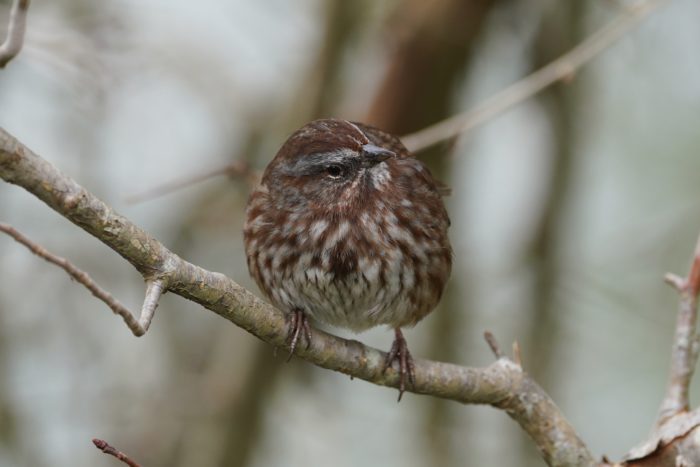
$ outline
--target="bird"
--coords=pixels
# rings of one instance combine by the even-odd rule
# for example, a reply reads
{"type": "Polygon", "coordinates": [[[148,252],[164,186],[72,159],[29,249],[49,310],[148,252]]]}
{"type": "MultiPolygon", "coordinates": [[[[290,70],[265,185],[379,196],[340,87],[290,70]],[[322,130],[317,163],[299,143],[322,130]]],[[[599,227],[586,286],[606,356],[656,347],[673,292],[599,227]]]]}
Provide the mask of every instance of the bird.
{"type": "Polygon", "coordinates": [[[415,364],[401,329],[415,325],[438,305],[451,272],[452,251],[448,235],[450,220],[443,201],[446,186],[435,180],[427,167],[411,155],[398,137],[369,125],[341,119],[319,119],[307,123],[288,138],[265,169],[260,183],[252,192],[247,203],[243,234],[249,272],[267,299],[287,317],[290,322],[288,340],[291,358],[301,338],[311,343],[309,319],[356,332],[384,324],[394,330],[394,340],[384,362],[383,371],[397,363],[399,367],[399,402],[408,384],[415,385],[415,364]]]}

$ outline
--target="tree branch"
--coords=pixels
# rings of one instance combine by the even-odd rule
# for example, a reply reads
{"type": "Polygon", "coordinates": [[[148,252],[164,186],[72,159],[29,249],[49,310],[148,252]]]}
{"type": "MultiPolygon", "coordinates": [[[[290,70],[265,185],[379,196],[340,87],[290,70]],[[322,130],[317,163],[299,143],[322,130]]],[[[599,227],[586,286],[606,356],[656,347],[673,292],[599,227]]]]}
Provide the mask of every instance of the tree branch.
{"type": "Polygon", "coordinates": [[[166,287],[164,278],[160,278],[153,280],[147,280],[147,288],[138,323],[138,327],[135,330],[131,328],[133,333],[138,337],[146,333],[152,320],[160,298],[164,292],[166,287]]]}
{"type": "Polygon", "coordinates": [[[4,68],[20,51],[23,45],[26,28],[26,20],[30,0],[15,0],[10,13],[9,21],[6,39],[0,46],[0,68],[4,68]]]}
{"type": "MultiPolygon", "coordinates": [[[[165,289],[202,305],[274,346],[286,347],[288,324],[280,312],[222,274],[209,271],[187,262],[171,252],[155,239],[38,156],[0,128],[0,177],[29,191],[59,213],[116,251],[148,279],[163,279],[165,289]]],[[[550,466],[593,466],[595,462],[583,443],[551,399],[520,367],[507,358],[500,358],[485,368],[472,368],[434,361],[416,360],[414,393],[425,394],[470,404],[488,404],[506,411],[531,437],[550,466]]],[[[397,387],[399,379],[396,369],[383,370],[384,353],[353,340],[343,339],[315,329],[309,347],[298,346],[296,355],[321,367],[341,372],[378,385],[397,387]]]]}
{"type": "Polygon", "coordinates": [[[64,258],[53,254],[40,245],[34,242],[8,224],[0,222],[0,232],[6,233],[19,243],[24,245],[34,254],[63,269],[73,279],[87,288],[94,296],[102,301],[116,314],[122,317],[125,323],[135,336],[142,336],[148,329],[160,296],[164,287],[164,280],[148,281],[146,295],[139,320],[135,319],[133,314],[107,291],[99,286],[89,275],[64,258]]]}
{"type": "Polygon", "coordinates": [[[484,333],[484,338],[493,354],[498,360],[504,356],[497,341],[496,341],[495,337],[489,330],[484,333]]]}
{"type": "Polygon", "coordinates": [[[681,294],[672,354],[670,374],[665,397],[660,407],[657,425],[661,425],[669,418],[679,413],[688,411],[690,406],[689,401],[689,388],[698,358],[699,346],[697,330],[697,319],[698,297],[700,293],[700,237],[699,235],[687,279],[682,279],[670,274],[666,276],[666,280],[681,294]]]}
{"type": "Polygon", "coordinates": [[[230,177],[245,180],[250,186],[254,186],[262,175],[252,169],[247,162],[234,161],[226,166],[197,174],[188,176],[173,180],[135,194],[130,195],[125,198],[125,201],[130,204],[134,204],[139,203],[163,196],[176,191],[199,183],[220,175],[226,175],[230,177]]]}
{"type": "Polygon", "coordinates": [[[128,456],[115,448],[105,441],[100,439],[94,438],[92,441],[95,446],[104,453],[113,456],[122,462],[130,467],[140,467],[140,465],[134,461],[128,456]]]}
{"type": "Polygon", "coordinates": [[[671,361],[671,368],[665,396],[662,402],[656,422],[649,439],[632,449],[624,458],[620,466],[640,466],[671,467],[700,465],[700,409],[689,411],[689,388],[698,358],[698,335],[696,331],[698,299],[700,292],[700,237],[699,235],[687,279],[668,273],[664,279],[680,293],[680,302],[671,361]]]}
{"type": "Polygon", "coordinates": [[[625,9],[618,17],[589,37],[564,55],[519,81],[490,97],[470,110],[454,116],[418,131],[401,137],[402,141],[411,152],[421,151],[440,142],[454,138],[461,134],[485,123],[517,104],[559,81],[571,78],[580,68],[616,42],[636,26],[655,9],[670,0],[648,0],[625,9]]]}

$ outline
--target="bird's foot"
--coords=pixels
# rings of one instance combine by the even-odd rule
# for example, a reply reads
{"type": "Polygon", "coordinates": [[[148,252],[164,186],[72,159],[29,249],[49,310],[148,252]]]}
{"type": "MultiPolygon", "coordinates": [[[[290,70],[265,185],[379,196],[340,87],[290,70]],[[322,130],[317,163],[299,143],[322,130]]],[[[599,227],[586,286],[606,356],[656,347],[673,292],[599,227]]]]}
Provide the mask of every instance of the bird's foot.
{"type": "Polygon", "coordinates": [[[391,348],[385,360],[383,371],[385,371],[392,366],[394,361],[398,361],[399,365],[399,392],[398,401],[400,401],[405,390],[407,381],[413,388],[415,385],[415,367],[413,359],[408,349],[407,343],[400,329],[396,327],[395,332],[395,338],[391,348]]]}
{"type": "Polygon", "coordinates": [[[301,309],[295,309],[290,316],[290,324],[287,339],[290,349],[290,353],[287,361],[291,360],[293,354],[302,335],[306,340],[306,349],[311,345],[311,330],[308,319],[301,309]]]}

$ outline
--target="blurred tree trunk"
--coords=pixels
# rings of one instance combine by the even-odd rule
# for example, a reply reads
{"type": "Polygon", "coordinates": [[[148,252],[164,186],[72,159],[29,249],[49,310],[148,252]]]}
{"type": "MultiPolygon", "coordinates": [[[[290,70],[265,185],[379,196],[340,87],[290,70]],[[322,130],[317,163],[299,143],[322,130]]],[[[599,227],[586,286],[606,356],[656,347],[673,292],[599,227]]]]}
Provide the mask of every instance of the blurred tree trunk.
{"type": "MultiPolygon", "coordinates": [[[[574,87],[571,83],[560,83],[551,87],[541,95],[540,99],[552,128],[553,148],[552,168],[539,220],[531,242],[529,260],[535,272],[534,292],[532,310],[531,328],[529,332],[528,368],[539,382],[546,387],[555,382],[549,380],[558,319],[556,310],[561,307],[556,301],[557,286],[563,272],[559,250],[562,244],[561,230],[567,210],[573,172],[576,142],[574,123],[575,118],[574,87]]],[[[541,67],[575,45],[578,39],[583,5],[576,2],[558,3],[547,13],[535,45],[535,68],[541,67]]]]}
{"type": "MultiPolygon", "coordinates": [[[[574,173],[576,140],[575,123],[575,86],[569,82],[562,82],[552,86],[540,95],[539,100],[545,110],[551,130],[553,152],[547,185],[537,224],[530,243],[527,260],[534,274],[532,299],[529,329],[521,337],[523,344],[524,360],[527,371],[556,399],[555,362],[561,364],[561,352],[557,351],[559,344],[561,313],[567,306],[560,300],[559,287],[566,268],[562,263],[561,250],[564,241],[562,228],[566,220],[569,204],[571,185],[574,173]]],[[[534,47],[533,68],[538,68],[547,64],[580,42],[582,19],[586,6],[580,2],[553,2],[545,13],[534,47]]],[[[523,436],[522,445],[531,458],[538,457],[529,438],[523,436]]]]}
{"type": "Polygon", "coordinates": [[[6,345],[6,337],[4,333],[5,326],[0,326],[0,450],[5,453],[4,456],[8,459],[14,459],[16,456],[16,451],[18,444],[18,440],[16,427],[18,420],[14,412],[7,385],[9,371],[7,367],[5,358],[9,353],[5,351],[6,345]]]}
{"type": "Polygon", "coordinates": [[[343,62],[348,48],[357,34],[364,18],[365,3],[356,1],[352,2],[340,0],[334,0],[326,3],[326,15],[325,38],[315,66],[311,71],[310,81],[305,82],[304,86],[311,86],[312,94],[310,101],[312,105],[309,112],[311,119],[333,117],[333,112],[340,100],[342,94],[343,62]]]}
{"type": "MultiPolygon", "coordinates": [[[[323,45],[320,49],[316,61],[309,71],[307,79],[302,80],[298,96],[301,96],[284,119],[283,126],[295,129],[311,119],[330,116],[339,101],[342,89],[342,66],[346,50],[358,31],[363,19],[362,13],[364,9],[358,3],[341,0],[333,0],[326,3],[323,45]]],[[[248,465],[260,442],[261,424],[267,404],[277,385],[281,383],[279,367],[285,362],[286,354],[273,357],[269,346],[256,342],[251,371],[245,376],[246,382],[242,391],[230,405],[228,414],[225,420],[227,434],[224,438],[225,446],[220,465],[228,467],[248,465]]],[[[251,148],[246,153],[250,160],[269,160],[274,154],[259,154],[259,147],[251,148]]],[[[293,373],[299,378],[310,378],[311,367],[304,365],[293,365],[293,373]]],[[[261,127],[251,130],[255,132],[264,131],[266,121],[261,121],[261,127]]]]}
{"type": "MultiPolygon", "coordinates": [[[[233,362],[230,367],[244,368],[244,371],[222,375],[216,374],[221,368],[208,368],[220,346],[215,339],[231,339],[231,332],[212,332],[206,339],[186,344],[179,340],[183,330],[179,323],[166,322],[170,329],[167,334],[171,355],[182,354],[186,348],[196,347],[198,351],[196,367],[190,371],[199,373],[195,384],[190,373],[172,375],[173,384],[184,387],[193,385],[199,388],[207,386],[210,380],[229,381],[226,385],[231,388],[238,385],[230,383],[231,379],[243,381],[239,390],[228,392],[223,415],[217,416],[205,412],[202,417],[200,410],[188,415],[192,420],[186,424],[173,437],[172,448],[162,465],[191,465],[192,459],[197,459],[203,466],[218,465],[232,466],[245,465],[255,447],[262,419],[260,414],[278,375],[278,367],[283,360],[273,358],[272,349],[264,343],[257,340],[240,340],[231,358],[251,358],[249,363],[233,362]],[[196,451],[202,448],[197,442],[197,434],[206,432],[211,419],[220,425],[216,428],[221,445],[207,457],[196,451]],[[252,353],[242,347],[254,346],[252,353]],[[183,378],[178,383],[175,378],[183,378]]],[[[249,187],[243,180],[234,180],[227,184],[217,185],[203,194],[191,209],[181,214],[181,224],[173,244],[174,251],[186,252],[191,249],[195,230],[220,229],[222,225],[215,219],[227,219],[226,226],[232,215],[242,216],[249,187]]],[[[253,120],[243,143],[234,153],[243,155],[244,160],[251,162],[260,155],[264,132],[264,123],[253,120]]],[[[186,354],[173,358],[179,362],[187,361],[186,354]]],[[[237,143],[231,140],[231,147],[239,147],[237,143]]],[[[172,405],[184,404],[173,399],[172,405]]],[[[232,224],[242,224],[241,220],[232,224]]]]}
{"type": "MultiPolygon", "coordinates": [[[[496,0],[443,0],[428,2],[421,0],[412,0],[402,3],[388,26],[394,45],[385,75],[365,120],[368,123],[398,135],[410,133],[447,117],[456,111],[452,103],[467,74],[474,45],[489,12],[495,4],[496,0]]],[[[431,325],[427,357],[445,361],[458,361],[458,349],[463,348],[459,341],[459,330],[468,326],[468,308],[465,304],[468,286],[467,274],[457,277],[453,274],[452,287],[448,286],[441,304],[428,321],[431,325]]],[[[453,408],[448,402],[432,398],[424,427],[432,465],[450,465],[455,463],[447,434],[454,422],[450,415],[453,408]]],[[[420,158],[427,163],[437,179],[447,181],[450,163],[448,142],[420,154],[420,158]]]]}

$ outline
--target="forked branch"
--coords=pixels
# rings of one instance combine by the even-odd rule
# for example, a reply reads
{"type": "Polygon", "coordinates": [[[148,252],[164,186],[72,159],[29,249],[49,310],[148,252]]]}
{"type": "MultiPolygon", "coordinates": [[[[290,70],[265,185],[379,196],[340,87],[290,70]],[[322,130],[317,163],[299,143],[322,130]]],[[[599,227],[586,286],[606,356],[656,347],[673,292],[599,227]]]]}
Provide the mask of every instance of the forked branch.
{"type": "Polygon", "coordinates": [[[690,407],[689,398],[689,387],[697,364],[700,345],[697,330],[698,296],[700,292],[700,235],[697,242],[689,272],[686,278],[681,278],[672,274],[667,274],[666,281],[678,291],[680,298],[671,364],[670,374],[665,397],[659,411],[658,424],[660,425],[669,418],[679,413],[688,411],[690,407]]]}
{"type": "Polygon", "coordinates": [[[679,292],[680,301],[671,359],[670,372],[666,393],[661,405],[656,423],[648,440],[631,450],[624,458],[622,463],[614,466],[637,467],[653,466],[664,467],[692,466],[700,465],[700,409],[690,411],[689,388],[698,358],[697,308],[700,289],[700,236],[694,252],[688,276],[684,278],[671,274],[666,274],[666,281],[679,292]]]}

